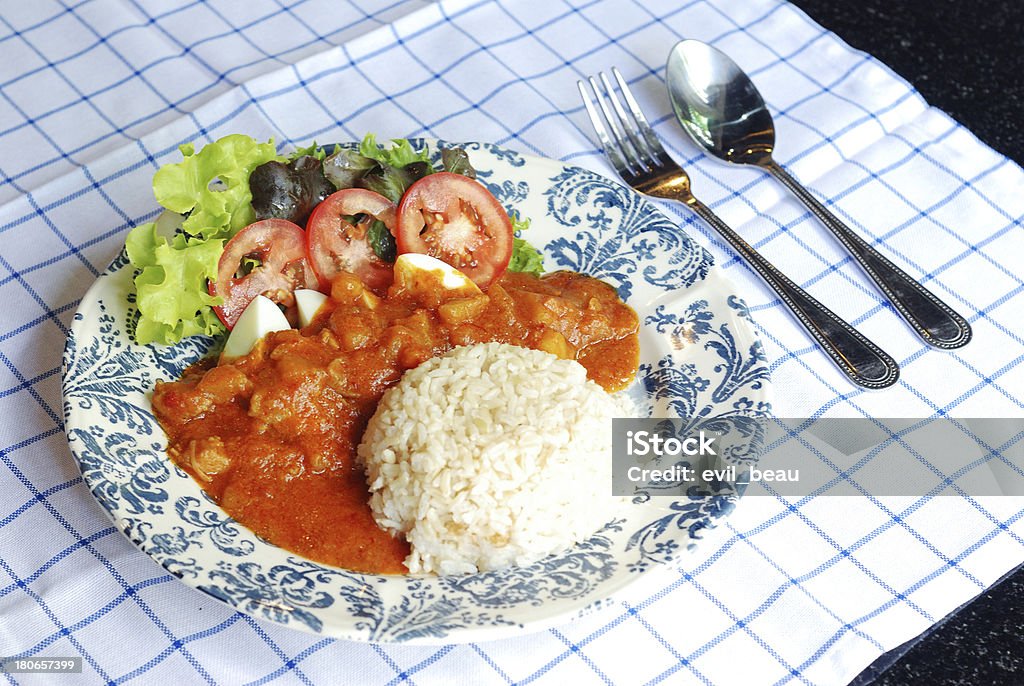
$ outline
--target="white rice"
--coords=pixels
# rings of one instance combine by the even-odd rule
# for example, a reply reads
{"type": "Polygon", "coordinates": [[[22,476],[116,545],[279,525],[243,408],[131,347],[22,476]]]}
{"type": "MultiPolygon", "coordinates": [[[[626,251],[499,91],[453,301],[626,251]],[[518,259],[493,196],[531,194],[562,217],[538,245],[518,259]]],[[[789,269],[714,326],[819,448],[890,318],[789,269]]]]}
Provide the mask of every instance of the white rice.
{"type": "Polygon", "coordinates": [[[585,369],[575,361],[562,360],[548,353],[504,344],[490,343],[457,348],[406,373],[399,384],[385,393],[357,451],[366,469],[374,515],[381,528],[405,535],[412,548],[406,564],[411,573],[463,574],[528,564],[588,537],[613,517],[618,500],[611,495],[611,418],[623,415],[623,404],[587,378],[585,369]]]}

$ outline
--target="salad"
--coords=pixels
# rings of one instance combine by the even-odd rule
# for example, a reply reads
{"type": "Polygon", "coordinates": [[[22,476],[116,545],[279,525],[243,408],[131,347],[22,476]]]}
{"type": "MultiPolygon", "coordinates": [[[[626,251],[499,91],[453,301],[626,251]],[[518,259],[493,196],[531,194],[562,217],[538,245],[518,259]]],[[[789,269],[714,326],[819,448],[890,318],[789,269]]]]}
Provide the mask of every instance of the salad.
{"type": "Polygon", "coordinates": [[[162,166],[152,179],[155,198],[167,210],[157,221],[133,228],[126,240],[127,257],[137,270],[135,280],[139,318],[134,332],[137,343],[173,344],[190,335],[217,335],[231,329],[251,302],[263,294],[294,318],[296,290],[315,289],[328,293],[332,279],[343,270],[354,274],[371,289],[383,293],[391,283],[398,254],[423,253],[453,266],[484,290],[506,271],[543,273],[542,255],[518,235],[530,222],[511,215],[478,180],[465,149],[443,148],[439,166],[434,166],[425,150],[416,151],[407,140],[395,139],[389,147],[379,145],[371,133],[355,147],[336,146],[330,152],[315,144],[286,156],[279,155],[272,141],[261,143],[243,134],[231,134],[196,151],[192,144],[180,146],[183,161],[162,166]]]}

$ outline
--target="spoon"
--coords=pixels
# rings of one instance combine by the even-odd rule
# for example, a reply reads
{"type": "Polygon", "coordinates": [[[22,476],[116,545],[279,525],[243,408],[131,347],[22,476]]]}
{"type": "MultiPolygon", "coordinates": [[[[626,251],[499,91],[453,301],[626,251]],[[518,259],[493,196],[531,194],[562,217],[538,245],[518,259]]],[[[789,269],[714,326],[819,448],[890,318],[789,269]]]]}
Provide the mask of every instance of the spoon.
{"type": "Polygon", "coordinates": [[[756,166],[769,172],[803,202],[834,235],[892,303],[898,312],[925,342],[937,348],[954,349],[966,345],[972,337],[971,327],[965,319],[852,231],[771,157],[776,142],[773,121],[763,99],[749,77],[725,54],[711,46],[696,40],[683,40],[673,47],[667,62],[667,82],[670,99],[678,121],[694,142],[713,156],[730,163],[756,166]]]}

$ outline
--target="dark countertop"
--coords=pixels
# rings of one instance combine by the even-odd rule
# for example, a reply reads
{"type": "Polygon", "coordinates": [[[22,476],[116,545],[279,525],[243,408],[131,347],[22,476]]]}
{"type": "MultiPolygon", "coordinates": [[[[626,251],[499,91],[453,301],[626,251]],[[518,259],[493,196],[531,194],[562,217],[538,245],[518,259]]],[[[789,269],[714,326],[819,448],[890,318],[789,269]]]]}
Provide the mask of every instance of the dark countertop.
{"type": "MultiPolygon", "coordinates": [[[[869,52],[910,82],[933,105],[949,113],[991,147],[1024,166],[1024,75],[1024,52],[1021,38],[1024,33],[1024,3],[1019,0],[962,2],[950,0],[912,0],[902,3],[891,0],[793,0],[794,4],[856,48],[869,52]]],[[[905,684],[1024,684],[1024,565],[970,603],[956,611],[922,635],[880,657],[852,682],[856,686],[893,686],[905,684]]]]}
{"type": "Polygon", "coordinates": [[[944,110],[975,133],[982,141],[1024,166],[1024,127],[1020,126],[1024,94],[1024,44],[1024,4],[1017,0],[976,0],[970,3],[947,0],[910,0],[904,3],[885,0],[792,0],[794,4],[852,46],[872,54],[910,82],[930,104],[944,110]]]}

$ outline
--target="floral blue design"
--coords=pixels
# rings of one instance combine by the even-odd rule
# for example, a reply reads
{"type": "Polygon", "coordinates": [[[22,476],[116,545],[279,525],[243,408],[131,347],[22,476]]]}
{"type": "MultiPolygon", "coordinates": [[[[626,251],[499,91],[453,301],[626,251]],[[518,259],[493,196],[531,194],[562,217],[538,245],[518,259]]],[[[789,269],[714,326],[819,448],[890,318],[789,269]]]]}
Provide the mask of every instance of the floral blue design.
{"type": "Polygon", "coordinates": [[[313,562],[290,557],[289,564],[278,564],[267,569],[255,562],[242,562],[234,565],[223,562],[209,574],[210,579],[222,582],[218,584],[207,583],[199,586],[202,590],[244,611],[283,624],[289,624],[293,618],[314,631],[321,631],[323,620],[312,610],[319,610],[333,606],[335,598],[321,587],[330,582],[333,572],[313,562]]]}
{"type": "Polygon", "coordinates": [[[100,336],[91,340],[87,346],[79,347],[75,338],[69,338],[63,357],[64,379],[63,391],[65,416],[70,412],[69,404],[75,404],[79,410],[97,409],[103,418],[113,424],[124,423],[130,429],[151,435],[154,422],[149,411],[130,402],[129,398],[142,396],[152,388],[153,377],[145,365],[146,357],[144,350],[123,340],[115,325],[115,318],[107,312],[105,304],[100,300],[98,307],[100,311],[96,323],[100,336]]]}
{"type": "MultiPolygon", "coordinates": [[[[102,425],[94,425],[86,429],[72,427],[68,433],[69,441],[76,452],[84,479],[102,505],[112,511],[124,509],[128,514],[162,513],[161,503],[168,501],[168,493],[161,485],[168,481],[170,472],[159,444],[138,445],[139,435],[119,431],[107,432],[102,425]]],[[[138,429],[136,424],[128,427],[138,429]]]]}
{"type": "Polygon", "coordinates": [[[477,173],[477,181],[484,185],[505,207],[507,211],[511,212],[515,210],[516,203],[523,201],[527,196],[529,192],[529,185],[524,182],[515,182],[507,180],[498,183],[490,181],[491,173],[482,171],[477,173]]]}
{"type": "Polygon", "coordinates": [[[668,408],[678,417],[689,417],[698,414],[701,395],[709,386],[712,381],[702,376],[694,364],[690,363],[680,365],[672,357],[667,355],[658,361],[656,365],[640,364],[638,377],[648,395],[656,400],[666,400],[668,408]]]}
{"type": "MultiPolygon", "coordinates": [[[[739,494],[726,482],[711,482],[650,510],[632,508],[576,547],[528,566],[462,577],[394,577],[363,575],[300,559],[267,543],[226,515],[192,478],[165,457],[162,434],[151,413],[148,398],[156,379],[175,377],[187,366],[216,351],[212,338],[192,338],[172,347],[136,346],[131,341],[134,311],[131,268],[121,254],[84,300],[65,348],[64,409],[69,444],[90,489],[134,542],[172,573],[240,611],[299,628],[362,640],[429,642],[489,638],[538,622],[585,613],[605,603],[610,591],[654,565],[679,558],[735,507],[739,494]]],[[[535,219],[529,240],[545,247],[550,268],[571,268],[603,277],[629,297],[643,320],[646,336],[638,379],[630,394],[686,419],[686,427],[704,427],[738,436],[728,459],[741,463],[756,460],[758,419],[771,411],[766,396],[768,377],[762,348],[750,331],[748,310],[718,279],[709,255],[649,203],[627,189],[587,171],[525,156],[490,144],[468,144],[482,182],[510,207],[535,219]],[[702,281],[708,285],[688,292],[688,287],[702,281]]],[[[437,143],[415,140],[413,146],[437,154],[437,143]]]]}
{"type": "Polygon", "coordinates": [[[369,640],[401,642],[425,638],[442,639],[457,629],[476,626],[513,626],[517,624],[502,615],[480,610],[468,596],[452,596],[435,591],[437,585],[421,578],[407,579],[401,601],[389,609],[382,603],[376,603],[370,613],[373,619],[364,625],[369,631],[369,640]]]}
{"type": "Polygon", "coordinates": [[[673,502],[669,505],[669,512],[651,522],[633,534],[627,544],[627,550],[636,549],[639,554],[638,558],[628,564],[627,568],[633,573],[644,572],[653,564],[663,564],[676,560],[683,547],[679,541],[678,532],[685,532],[685,549],[692,549],[703,536],[705,530],[715,526],[715,521],[727,515],[734,509],[736,502],[735,490],[725,493],[716,493],[694,487],[688,494],[688,500],[673,502]]]}
{"type": "Polygon", "coordinates": [[[612,552],[612,542],[607,533],[622,531],[623,520],[613,520],[592,536],[565,554],[548,556],[528,568],[514,567],[503,570],[461,577],[444,577],[441,581],[442,587],[470,594],[477,603],[487,607],[508,608],[520,603],[538,605],[556,598],[582,597],[588,595],[593,586],[610,577],[619,566],[612,552]]]}
{"type": "Polygon", "coordinates": [[[223,583],[203,589],[222,599],[230,598],[243,610],[257,612],[269,619],[287,624],[292,617],[318,632],[322,627],[320,620],[311,610],[332,607],[337,599],[345,605],[345,610],[370,641],[401,642],[425,638],[444,638],[450,631],[469,626],[495,625],[504,626],[515,625],[498,614],[477,612],[467,597],[449,597],[428,580],[421,578],[401,579],[404,589],[400,602],[390,604],[384,601],[370,577],[332,568],[326,568],[299,558],[288,558],[288,565],[276,565],[267,574],[251,562],[237,565],[237,572],[229,571],[227,565],[209,575],[223,583]],[[331,586],[333,582],[340,582],[336,596],[316,589],[331,586]]]}
{"type": "Polygon", "coordinates": [[[646,317],[645,323],[654,325],[658,332],[663,333],[671,331],[674,333],[685,327],[690,330],[680,336],[694,343],[698,337],[710,332],[710,323],[714,317],[713,313],[708,310],[708,300],[702,299],[692,302],[684,308],[682,315],[666,311],[666,305],[658,305],[655,309],[655,313],[646,317]]]}
{"type": "Polygon", "coordinates": [[[453,144],[463,148],[468,151],[485,151],[491,155],[497,160],[514,168],[522,168],[526,163],[525,157],[518,152],[492,143],[470,142],[453,144]]]}
{"type": "Polygon", "coordinates": [[[661,214],[650,211],[650,205],[631,190],[591,172],[577,168],[567,168],[550,179],[551,185],[544,191],[548,204],[548,214],[564,227],[578,229],[572,239],[561,236],[546,246],[560,266],[599,277],[615,284],[621,296],[627,299],[634,288],[630,278],[639,273],[647,283],[669,291],[687,287],[705,277],[713,261],[710,255],[661,214]],[[655,245],[667,257],[667,267],[655,265],[655,245]]]}
{"type": "MultiPolygon", "coordinates": [[[[711,326],[713,314],[707,310],[708,304],[706,300],[699,300],[688,304],[681,315],[668,311],[664,305],[657,306],[654,313],[645,318],[645,323],[654,325],[657,331],[669,334],[676,349],[700,342],[702,337],[711,337],[704,343],[704,348],[715,353],[721,359],[714,371],[722,373],[722,377],[712,394],[712,402],[723,403],[739,389],[745,387],[760,389],[769,377],[761,342],[755,339],[745,351],[739,349],[729,323],[721,323],[717,329],[711,326]]],[[[728,299],[729,306],[737,311],[740,317],[749,317],[749,312],[742,301],[733,296],[728,299]]]]}
{"type": "Polygon", "coordinates": [[[188,535],[182,527],[174,527],[172,531],[150,535],[154,527],[152,522],[131,518],[126,518],[123,530],[132,541],[143,548],[159,551],[161,565],[175,576],[182,577],[198,578],[202,568],[194,557],[177,557],[187,551],[191,543],[188,535]]]}
{"type": "Polygon", "coordinates": [[[717,331],[713,332],[716,338],[707,342],[705,348],[714,351],[722,360],[715,368],[715,372],[722,372],[722,379],[712,393],[712,402],[725,402],[739,389],[745,387],[760,389],[768,376],[768,369],[765,364],[760,342],[755,340],[744,354],[738,347],[731,329],[727,324],[722,324],[717,331]]]}
{"type": "Polygon", "coordinates": [[[117,270],[128,265],[129,264],[129,260],[126,249],[122,249],[118,255],[114,259],[108,267],[109,270],[117,270]]]}
{"type": "Polygon", "coordinates": [[[156,366],[166,379],[175,379],[180,377],[186,368],[202,358],[219,352],[223,342],[207,336],[190,336],[174,346],[150,345],[151,351],[156,366]]]}
{"type": "Polygon", "coordinates": [[[217,549],[228,555],[237,557],[251,554],[255,547],[253,541],[243,538],[239,524],[234,520],[217,512],[201,507],[202,503],[197,498],[185,496],[176,500],[174,508],[179,517],[184,523],[192,525],[187,532],[182,528],[182,535],[176,538],[187,547],[208,538],[217,549]]]}
{"type": "MultiPolygon", "coordinates": [[[[715,354],[721,360],[713,365],[711,378],[699,375],[693,364],[678,364],[670,354],[653,364],[641,364],[639,376],[646,392],[655,400],[665,399],[670,410],[683,420],[677,433],[687,435],[701,430],[722,436],[719,444],[727,447],[719,457],[726,462],[739,465],[755,463],[762,447],[764,426],[759,420],[769,415],[770,407],[767,402],[744,396],[735,397],[738,391],[756,392],[763,388],[768,379],[768,370],[759,341],[754,340],[745,351],[739,346],[728,322],[716,322],[706,300],[695,300],[676,312],[661,304],[643,321],[668,336],[676,350],[703,343],[703,349],[715,354]]],[[[687,500],[671,502],[669,512],[636,531],[630,539],[629,547],[637,551],[640,557],[629,566],[630,571],[643,572],[652,564],[672,561],[679,553],[678,532],[685,531],[690,541],[687,548],[702,537],[702,530],[714,526],[714,520],[731,512],[739,495],[735,482],[715,482],[687,488],[687,500]]],[[[639,492],[634,501],[645,502],[660,491],[669,494],[678,492],[683,484],[665,482],[639,492]]],[[[741,317],[750,316],[742,300],[730,296],[727,305],[741,317]]],[[[693,467],[689,462],[679,461],[680,466],[693,467]]]]}

